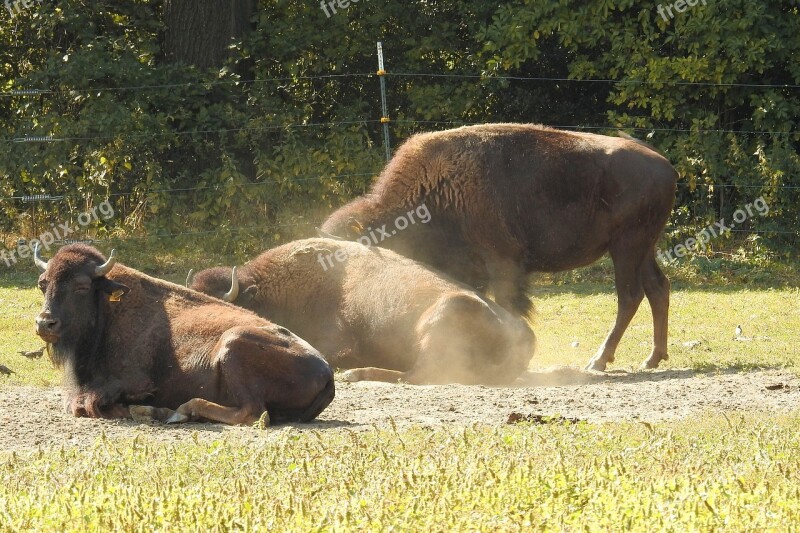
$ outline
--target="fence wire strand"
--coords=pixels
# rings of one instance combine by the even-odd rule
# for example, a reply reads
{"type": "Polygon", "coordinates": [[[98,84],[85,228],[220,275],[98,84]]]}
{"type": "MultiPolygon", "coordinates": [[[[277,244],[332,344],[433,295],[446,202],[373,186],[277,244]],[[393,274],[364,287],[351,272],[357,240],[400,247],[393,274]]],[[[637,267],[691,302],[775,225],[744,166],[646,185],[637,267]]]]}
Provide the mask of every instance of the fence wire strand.
{"type": "MultiPolygon", "coordinates": [[[[255,86],[260,84],[324,81],[378,77],[375,72],[276,77],[245,80],[219,80],[178,83],[105,87],[21,89],[0,92],[0,97],[55,97],[63,95],[87,94],[97,96],[103,93],[131,91],[136,92],[199,87],[234,87],[255,86]]],[[[299,123],[271,124],[230,128],[145,133],[135,132],[116,132],[105,135],[61,137],[29,133],[6,139],[0,139],[0,143],[34,146],[39,143],[54,142],[89,142],[113,139],[129,140],[197,135],[217,135],[242,132],[271,130],[275,131],[296,128],[325,128],[354,125],[365,126],[380,123],[378,119],[361,118],[357,120],[299,123]]],[[[696,82],[683,80],[620,80],[597,78],[581,79],[558,77],[489,75],[484,73],[477,74],[403,72],[387,71],[385,75],[398,78],[419,78],[464,80],[530,82],[632,84],[632,85],[710,87],[756,89],[799,89],[800,84],[696,82]]],[[[705,133],[712,134],[767,135],[797,135],[798,131],[773,131],[647,127],[638,127],[611,125],[553,125],[556,129],[579,130],[612,130],[623,129],[644,132],[705,133]]],[[[155,238],[174,238],[184,236],[198,236],[229,232],[265,231],[271,229],[320,225],[321,221],[285,224],[274,224],[156,234],[126,237],[126,240],[143,240],[155,238]]],[[[345,178],[370,176],[374,173],[352,173],[331,176],[275,177],[264,181],[236,184],[236,187],[250,187],[309,181],[338,180],[345,178]]],[[[143,197],[156,194],[175,195],[222,188],[219,184],[204,186],[111,193],[108,197],[143,197]]],[[[679,187],[690,188],[692,192],[705,189],[739,189],[798,190],[800,186],[778,185],[694,184],[679,182],[679,187]]],[[[32,199],[28,196],[12,196],[0,198],[0,202],[21,202],[34,206],[39,202],[66,202],[70,200],[89,201],[84,195],[65,195],[59,197],[32,199]]],[[[412,118],[395,120],[391,123],[414,126],[418,125],[459,126],[479,123],[454,120],[416,120],[412,118]]],[[[799,235],[800,231],[733,229],[735,233],[799,235]]],[[[260,117],[247,117],[248,122],[260,117]]]]}
{"type": "MultiPolygon", "coordinates": [[[[74,95],[75,93],[98,94],[106,92],[140,91],[200,87],[237,86],[306,81],[346,79],[351,78],[370,78],[377,77],[376,72],[363,72],[359,73],[335,73],[312,75],[230,80],[216,80],[163,84],[149,84],[125,86],[69,88],[34,88],[6,90],[0,93],[0,97],[27,97],[65,94],[74,95]]],[[[421,78],[439,78],[488,81],[554,82],[561,83],[595,83],[616,84],[715,87],[763,89],[767,88],[782,89],[799,89],[800,85],[795,84],[728,82],[714,82],[679,80],[635,80],[600,78],[584,78],[529,76],[498,75],[483,73],[474,74],[466,73],[433,73],[393,71],[387,70],[384,75],[392,77],[421,78]]]]}

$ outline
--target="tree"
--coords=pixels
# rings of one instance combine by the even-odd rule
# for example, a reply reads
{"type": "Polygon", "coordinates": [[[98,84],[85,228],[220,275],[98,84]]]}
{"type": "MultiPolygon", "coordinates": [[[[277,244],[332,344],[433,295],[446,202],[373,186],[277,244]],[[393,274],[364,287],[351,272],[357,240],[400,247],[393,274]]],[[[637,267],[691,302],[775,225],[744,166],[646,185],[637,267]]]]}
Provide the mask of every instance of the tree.
{"type": "Polygon", "coordinates": [[[255,7],[255,0],[164,0],[164,56],[171,62],[178,62],[204,69],[221,67],[230,56],[229,48],[234,41],[243,38],[250,29],[250,20],[255,7]]]}
{"type": "MultiPolygon", "coordinates": [[[[626,127],[662,148],[682,173],[676,220],[686,226],[703,224],[763,195],[770,204],[769,218],[752,220],[761,227],[790,231],[800,226],[800,163],[798,157],[800,110],[799,16],[796,0],[757,3],[741,0],[700,3],[667,21],[657,13],[657,5],[634,0],[524,0],[495,4],[479,0],[455,0],[451,2],[376,0],[353,2],[333,13],[308,0],[258,0],[234,0],[94,1],[90,10],[79,0],[38,3],[13,16],[0,8],[0,90],[42,89],[48,92],[35,96],[0,97],[0,196],[62,194],[73,203],[39,205],[39,211],[62,209],[53,220],[64,220],[79,204],[112,197],[117,215],[108,230],[123,233],[213,232],[229,227],[264,245],[313,232],[313,224],[343,202],[364,191],[384,164],[375,42],[382,40],[386,59],[389,113],[393,149],[412,133],[478,122],[517,121],[609,131],[626,127]],[[54,136],[58,143],[13,143],[23,136],[54,136]]],[[[30,206],[7,202],[0,214],[16,224],[15,205],[21,212],[30,206]]]]}

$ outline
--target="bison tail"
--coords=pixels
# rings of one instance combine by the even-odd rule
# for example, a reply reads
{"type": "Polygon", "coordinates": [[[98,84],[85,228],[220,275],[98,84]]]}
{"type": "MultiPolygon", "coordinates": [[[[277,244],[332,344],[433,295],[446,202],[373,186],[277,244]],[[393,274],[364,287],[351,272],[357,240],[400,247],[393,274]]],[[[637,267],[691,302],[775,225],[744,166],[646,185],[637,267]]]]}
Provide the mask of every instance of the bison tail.
{"type": "Polygon", "coordinates": [[[640,139],[634,137],[626,133],[621,130],[617,130],[617,135],[622,138],[636,143],[662,156],[663,157],[667,158],[666,154],[651,144],[647,142],[640,139]]]}

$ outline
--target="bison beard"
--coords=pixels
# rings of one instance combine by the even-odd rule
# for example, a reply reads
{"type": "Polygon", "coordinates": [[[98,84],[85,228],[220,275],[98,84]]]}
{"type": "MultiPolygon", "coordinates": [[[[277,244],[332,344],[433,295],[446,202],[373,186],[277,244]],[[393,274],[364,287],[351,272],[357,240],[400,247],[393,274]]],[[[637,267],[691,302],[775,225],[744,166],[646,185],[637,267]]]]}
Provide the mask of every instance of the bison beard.
{"type": "Polygon", "coordinates": [[[672,208],[678,174],[664,157],[642,141],[520,124],[486,124],[412,136],[396,152],[368,193],[335,211],[320,228],[327,234],[351,240],[359,239],[362,228],[381,226],[417,205],[425,204],[432,215],[429,223],[412,227],[378,244],[429,265],[486,294],[491,294],[497,303],[521,317],[529,313],[532,305],[527,295],[528,273],[566,271],[588,265],[608,252],[614,263],[618,305],[617,320],[588,368],[602,371],[614,358],[615,350],[643,298],[647,297],[653,313],[654,335],[653,350],[643,366],[651,369],[667,358],[667,332],[670,285],[655,259],[655,247],[672,208]]]}
{"type": "Polygon", "coordinates": [[[102,341],[106,334],[105,306],[98,292],[94,294],[94,313],[73,317],[73,321],[82,318],[89,318],[84,325],[79,323],[77,339],[71,343],[63,336],[55,344],[48,343],[48,353],[51,361],[55,367],[61,369],[69,362],[71,367],[69,371],[70,375],[74,376],[76,383],[89,383],[92,379],[93,370],[99,368],[103,361],[102,350],[102,341]]]}

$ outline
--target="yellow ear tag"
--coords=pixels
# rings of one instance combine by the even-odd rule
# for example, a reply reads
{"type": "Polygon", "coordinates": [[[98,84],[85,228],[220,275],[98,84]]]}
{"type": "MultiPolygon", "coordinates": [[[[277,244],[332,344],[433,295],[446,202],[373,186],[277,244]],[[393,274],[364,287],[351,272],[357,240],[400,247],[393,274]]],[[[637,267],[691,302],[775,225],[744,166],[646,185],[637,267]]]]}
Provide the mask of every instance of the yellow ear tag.
{"type": "Polygon", "coordinates": [[[121,301],[121,297],[124,295],[124,291],[120,289],[115,291],[110,295],[109,300],[109,301],[113,302],[117,302],[121,301]]]}

